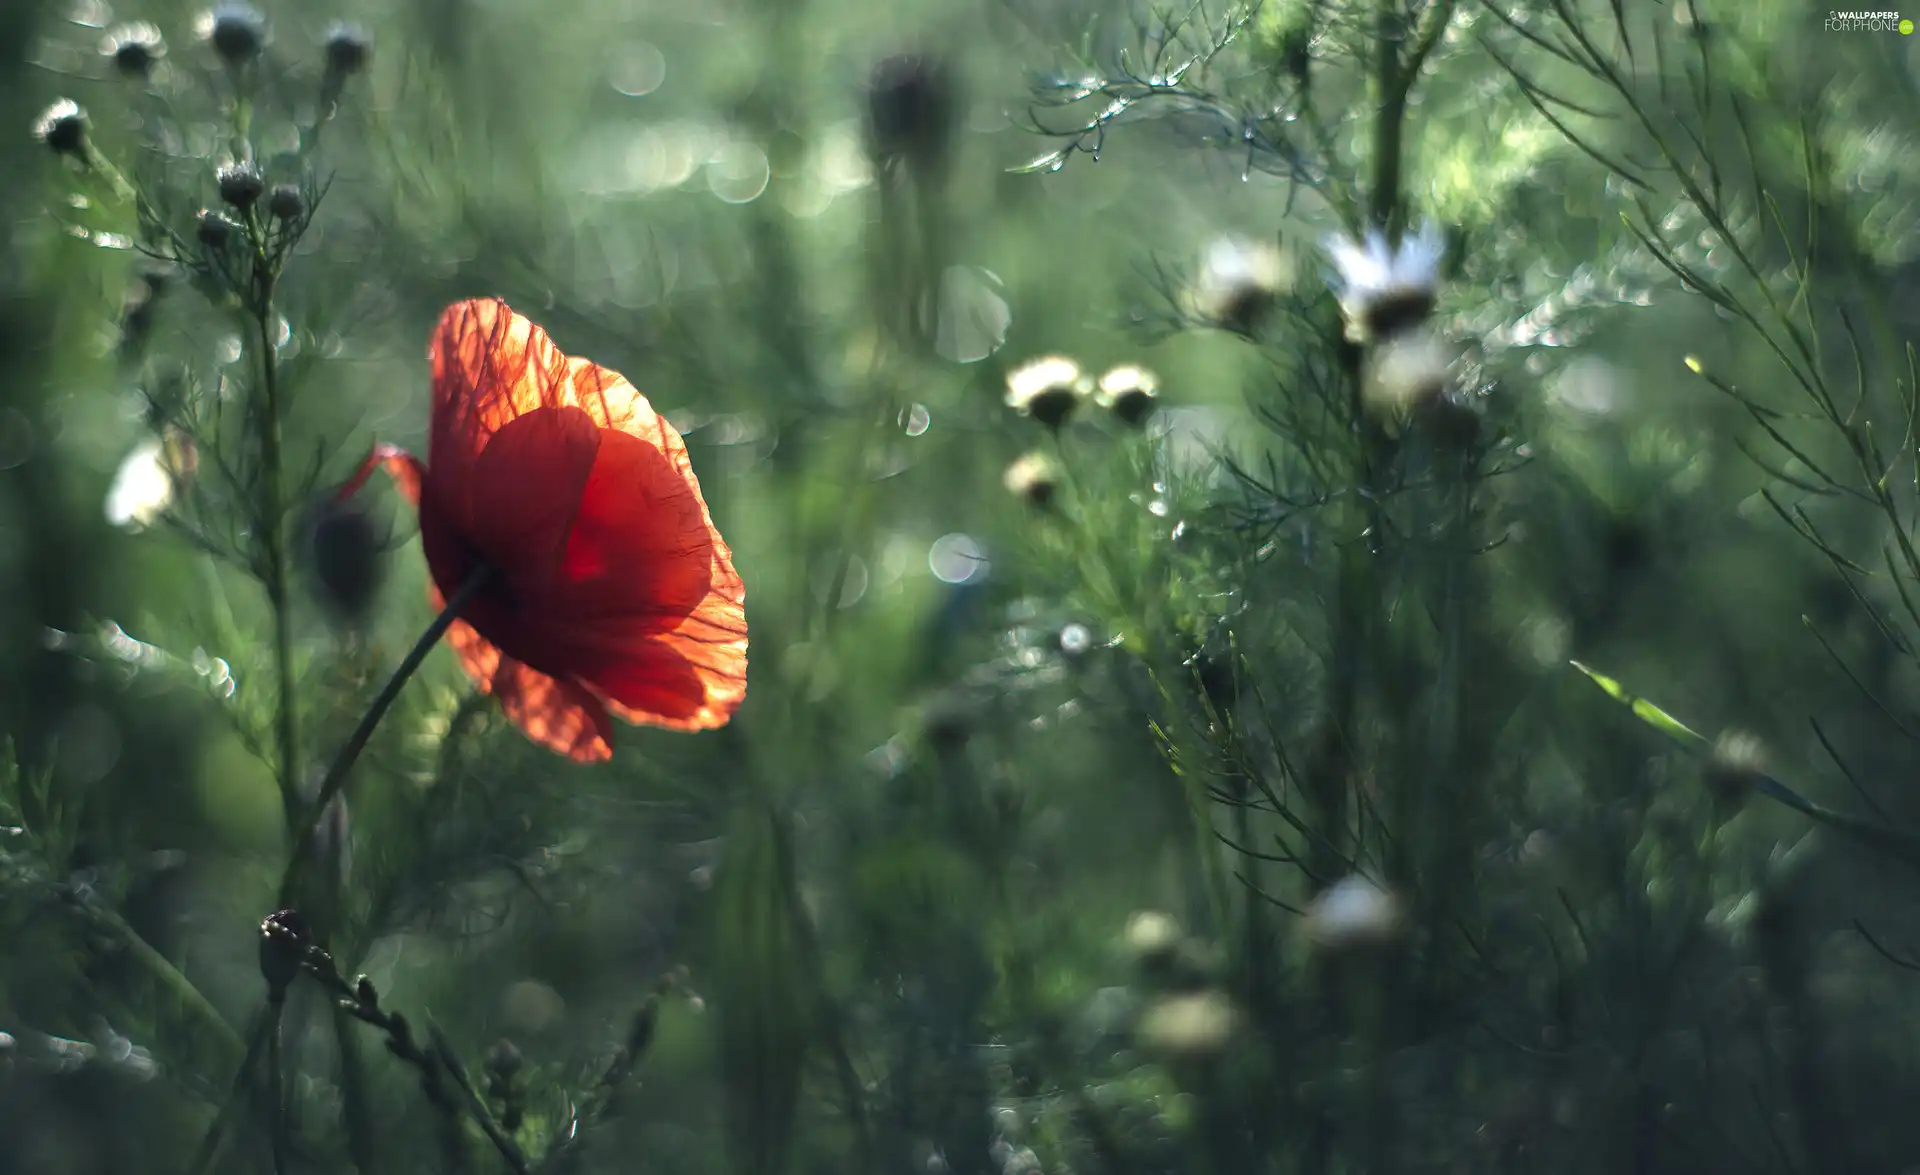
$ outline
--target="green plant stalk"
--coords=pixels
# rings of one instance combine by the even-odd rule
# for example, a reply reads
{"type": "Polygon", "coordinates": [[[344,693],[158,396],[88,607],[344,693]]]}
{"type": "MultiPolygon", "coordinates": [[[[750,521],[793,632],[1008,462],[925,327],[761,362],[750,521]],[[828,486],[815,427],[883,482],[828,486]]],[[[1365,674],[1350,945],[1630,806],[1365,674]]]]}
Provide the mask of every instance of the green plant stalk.
{"type": "Polygon", "coordinates": [[[193,982],[181,972],[115,911],[106,906],[85,906],[88,917],[114,935],[161,986],[170,992],[206,1026],[223,1051],[229,1055],[226,1063],[236,1065],[247,1049],[240,1036],[193,982]]]}
{"type": "MultiPolygon", "coordinates": [[[[299,726],[283,460],[283,405],[278,373],[277,348],[273,335],[275,274],[256,244],[255,279],[258,284],[257,302],[251,311],[260,361],[262,411],[257,423],[262,462],[259,507],[263,561],[260,570],[274,618],[273,650],[277,688],[276,738],[279,754],[278,771],[285,818],[291,833],[301,810],[299,791],[299,726]]],[[[248,214],[254,241],[259,241],[257,214],[248,214]]]]}

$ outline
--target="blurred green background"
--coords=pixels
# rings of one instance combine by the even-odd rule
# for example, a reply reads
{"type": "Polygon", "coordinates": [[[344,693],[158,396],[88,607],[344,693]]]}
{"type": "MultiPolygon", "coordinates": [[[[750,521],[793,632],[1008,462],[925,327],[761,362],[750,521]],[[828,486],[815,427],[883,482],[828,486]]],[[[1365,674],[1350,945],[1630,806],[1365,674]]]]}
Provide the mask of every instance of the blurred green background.
{"type": "MultiPolygon", "coordinates": [[[[332,1019],[318,985],[295,985],[272,1062],[235,1071],[264,1003],[258,943],[291,849],[272,757],[248,745],[276,707],[270,604],[252,578],[159,524],[134,534],[108,520],[109,488],[170,387],[213,403],[254,377],[237,321],[144,257],[132,206],[30,132],[56,98],[84,107],[91,141],[183,235],[214,194],[231,92],[190,4],[7,1],[0,21],[0,407],[0,720],[18,760],[0,839],[0,1169],[34,1172],[512,1170],[696,1172],[1826,1172],[1920,1170],[1915,796],[1913,313],[1918,249],[1911,40],[1825,28],[1830,13],[1801,3],[1176,5],[1003,0],[270,4],[251,133],[263,160],[326,191],[279,288],[298,519],[378,441],[425,445],[428,330],[453,299],[502,296],[568,350],[624,372],[680,430],[747,588],[752,685],[732,725],[697,737],[621,727],[611,764],[580,768],[527,744],[437,652],[380,729],[324,839],[339,905],[319,945],[459,1058],[432,1092],[376,1026],[332,1019]],[[1322,389],[1352,377],[1320,241],[1384,201],[1449,233],[1436,329],[1463,355],[1452,376],[1480,423],[1468,464],[1414,430],[1388,438],[1322,389]],[[1155,373],[1159,408],[1143,430],[1085,403],[1057,436],[1004,404],[1009,372],[1050,354],[1155,373]],[[1768,749],[1765,784],[1725,751],[1703,766],[1593,687],[1576,658],[1704,732],[1755,731],[1768,749]],[[1319,898],[1346,872],[1372,877],[1408,914],[1385,945],[1333,942],[1319,898]],[[1380,44],[1403,58],[1427,27],[1437,34],[1399,125],[1401,164],[1383,195],[1380,44]],[[374,53],[318,136],[324,41],[335,20],[360,22],[374,53]],[[147,79],[120,77],[102,44],[151,21],[168,50],[147,79]],[[1035,449],[1061,471],[1051,509],[1009,493],[1002,472],[1035,449]],[[1203,321],[1224,295],[1273,304],[1244,322],[1203,321]],[[1812,820],[1777,801],[1782,785],[1859,823],[1812,820]]],[[[292,610],[307,753],[318,769],[431,616],[412,517],[382,485],[374,496],[386,572],[371,609],[344,620],[315,592],[305,545],[292,610]]],[[[247,538],[238,503],[208,474],[194,516],[247,538]]]]}

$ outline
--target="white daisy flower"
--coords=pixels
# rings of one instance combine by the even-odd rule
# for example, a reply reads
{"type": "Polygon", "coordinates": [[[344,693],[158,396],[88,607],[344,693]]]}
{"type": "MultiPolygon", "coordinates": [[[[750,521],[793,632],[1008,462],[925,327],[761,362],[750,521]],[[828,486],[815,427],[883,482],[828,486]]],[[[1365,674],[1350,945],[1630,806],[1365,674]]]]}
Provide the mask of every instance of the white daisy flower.
{"type": "Polygon", "coordinates": [[[1384,235],[1376,230],[1369,231],[1363,244],[1339,233],[1326,239],[1325,247],[1338,272],[1335,291],[1347,316],[1349,339],[1361,343],[1384,338],[1424,321],[1433,309],[1438,281],[1439,265],[1445,251],[1445,241],[1438,227],[1426,222],[1417,234],[1402,239],[1397,248],[1390,247],[1384,235]]]}

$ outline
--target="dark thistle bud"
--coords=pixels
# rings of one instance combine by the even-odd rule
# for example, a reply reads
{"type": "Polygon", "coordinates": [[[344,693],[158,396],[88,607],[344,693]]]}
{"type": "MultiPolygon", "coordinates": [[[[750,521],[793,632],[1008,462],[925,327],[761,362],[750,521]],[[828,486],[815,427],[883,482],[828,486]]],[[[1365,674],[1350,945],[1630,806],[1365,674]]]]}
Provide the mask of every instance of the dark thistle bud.
{"type": "Polygon", "coordinates": [[[285,991],[300,974],[312,944],[308,922],[297,910],[282,910],[267,917],[260,923],[259,967],[269,989],[269,997],[276,1002],[284,998],[285,991]]]}
{"type": "Polygon", "coordinates": [[[251,208],[265,191],[265,183],[257,168],[249,162],[239,162],[222,166],[217,173],[217,187],[221,199],[235,209],[243,212],[251,208]]]}
{"type": "Polygon", "coordinates": [[[71,100],[60,99],[46,109],[35,125],[35,136],[57,155],[85,158],[88,148],[88,119],[84,110],[71,100]]]}
{"type": "Polygon", "coordinates": [[[264,18],[254,9],[244,4],[228,4],[219,7],[203,15],[200,23],[206,38],[222,61],[230,67],[239,67],[249,64],[259,56],[265,45],[267,28],[264,18]]]}
{"type": "Polygon", "coordinates": [[[1132,427],[1141,427],[1154,409],[1157,395],[1157,378],[1150,372],[1138,366],[1125,365],[1111,369],[1100,379],[1095,396],[1097,402],[1125,424],[1132,427]]]}
{"type": "Polygon", "coordinates": [[[147,22],[134,22],[118,26],[109,32],[102,44],[102,52],[111,59],[115,68],[121,75],[130,79],[143,80],[151,76],[153,70],[165,53],[165,43],[157,27],[147,22]]]}
{"type": "Polygon", "coordinates": [[[267,207],[271,216],[282,222],[297,222],[304,217],[307,207],[306,199],[298,186],[290,184],[281,184],[273,187],[267,198],[267,207]]]}
{"type": "Polygon", "coordinates": [[[225,249],[240,230],[240,226],[224,214],[217,211],[203,209],[198,215],[196,229],[197,238],[207,248],[216,252],[225,249]]]}
{"type": "Polygon", "coordinates": [[[371,49],[370,39],[363,30],[356,26],[342,22],[334,24],[329,30],[324,45],[327,72],[338,79],[361,73],[370,61],[371,49]]]}
{"type": "Polygon", "coordinates": [[[1003,476],[1004,484],[1009,491],[1037,509],[1046,509],[1052,505],[1058,491],[1059,475],[1053,462],[1045,453],[1033,452],[1019,458],[1008,467],[1003,476]]]}
{"type": "Polygon", "coordinates": [[[356,979],[354,987],[354,995],[357,1002],[361,1005],[368,1008],[377,1008],[379,1001],[377,989],[370,977],[362,973],[356,979]]]}
{"type": "Polygon", "coordinates": [[[365,616],[383,584],[388,536],[363,504],[330,494],[319,501],[309,516],[309,556],[314,585],[321,600],[342,620],[350,622],[365,616]]]}
{"type": "Polygon", "coordinates": [[[926,167],[943,161],[950,148],[957,105],[951,73],[943,62],[909,53],[886,58],[875,64],[867,94],[870,151],[875,161],[884,165],[905,158],[926,167]]]}

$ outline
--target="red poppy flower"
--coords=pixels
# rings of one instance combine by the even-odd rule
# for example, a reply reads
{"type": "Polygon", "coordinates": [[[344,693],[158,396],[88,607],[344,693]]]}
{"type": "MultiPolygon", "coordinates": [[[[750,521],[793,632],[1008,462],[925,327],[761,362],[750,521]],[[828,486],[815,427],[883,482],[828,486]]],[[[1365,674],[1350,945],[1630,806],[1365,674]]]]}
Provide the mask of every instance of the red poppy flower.
{"type": "Polygon", "coordinates": [[[426,463],[392,446],[379,446],[349,488],[359,486],[378,463],[416,506],[437,608],[483,566],[492,572],[449,630],[448,639],[473,681],[499,699],[505,713],[535,742],[581,762],[610,756],[611,718],[687,732],[723,726],[745,698],[747,634],[742,581],[704,502],[682,438],[620,374],[559,351],[543,330],[498,300],[470,300],[448,308],[431,339],[433,405],[426,463]]]}

